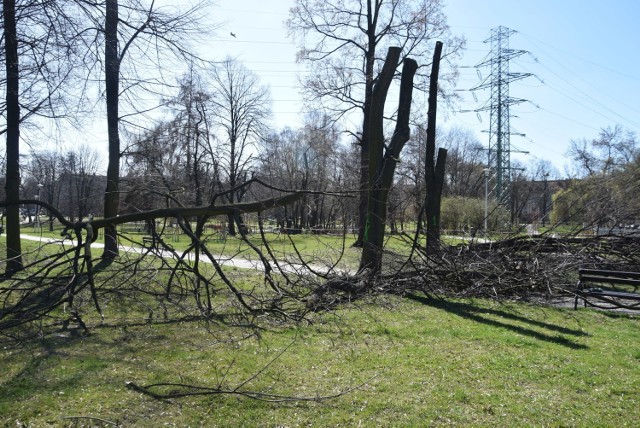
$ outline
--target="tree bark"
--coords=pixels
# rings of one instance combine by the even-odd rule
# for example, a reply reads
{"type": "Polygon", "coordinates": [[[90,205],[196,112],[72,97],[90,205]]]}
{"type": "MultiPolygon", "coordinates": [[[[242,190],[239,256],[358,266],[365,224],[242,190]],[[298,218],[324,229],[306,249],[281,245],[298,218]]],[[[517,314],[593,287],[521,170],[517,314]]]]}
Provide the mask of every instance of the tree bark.
{"type": "MultiPolygon", "coordinates": [[[[111,218],[117,216],[119,207],[119,175],[120,161],[119,116],[119,88],[120,60],[118,52],[118,0],[106,0],[105,37],[105,82],[108,136],[108,152],[107,181],[104,199],[104,218],[111,218]]],[[[111,259],[118,255],[117,233],[115,226],[107,226],[104,233],[105,245],[102,258],[111,259]]]]}
{"type": "Polygon", "coordinates": [[[6,139],[6,199],[9,204],[6,209],[6,235],[7,257],[6,274],[11,275],[23,268],[21,253],[19,199],[20,179],[19,156],[20,126],[19,81],[19,66],[15,0],[3,0],[3,10],[6,68],[6,118],[7,122],[6,139]]]}
{"type": "Polygon", "coordinates": [[[369,142],[370,146],[369,169],[369,181],[367,193],[367,211],[362,254],[359,272],[367,271],[371,274],[377,274],[382,269],[382,253],[385,231],[387,208],[388,194],[393,182],[393,178],[401,150],[409,139],[410,133],[409,121],[413,87],[413,78],[417,69],[417,64],[414,60],[406,58],[403,65],[400,92],[398,114],[394,133],[385,151],[383,126],[384,116],[384,106],[389,87],[392,81],[401,50],[397,47],[390,47],[388,52],[383,69],[373,91],[372,101],[370,111],[369,142]]]}
{"type": "Polygon", "coordinates": [[[430,83],[428,105],[428,117],[426,147],[425,172],[426,190],[425,205],[427,236],[427,251],[433,252],[438,250],[440,246],[440,221],[441,201],[444,179],[447,150],[439,148],[436,161],[435,156],[436,122],[437,100],[437,93],[438,89],[437,85],[442,48],[442,43],[438,41],[435,47],[430,78],[430,83]]]}
{"type": "Polygon", "coordinates": [[[370,129],[371,114],[370,114],[374,88],[374,69],[377,44],[376,33],[377,22],[381,3],[376,2],[373,6],[369,0],[367,3],[367,49],[365,53],[365,90],[363,108],[362,133],[360,140],[360,195],[358,209],[358,236],[353,246],[356,247],[363,247],[365,238],[365,232],[367,215],[370,168],[370,129]]]}

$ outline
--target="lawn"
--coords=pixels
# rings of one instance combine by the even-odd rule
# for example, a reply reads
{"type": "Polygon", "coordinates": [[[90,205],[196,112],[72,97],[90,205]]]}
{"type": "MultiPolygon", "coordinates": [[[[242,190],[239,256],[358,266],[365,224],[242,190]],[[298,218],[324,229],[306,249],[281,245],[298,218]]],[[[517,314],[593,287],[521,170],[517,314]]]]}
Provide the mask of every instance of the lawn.
{"type": "MultiPolygon", "coordinates": [[[[305,262],[322,267],[337,265],[337,269],[357,269],[361,253],[360,249],[352,247],[355,236],[301,234],[297,235],[288,235],[284,233],[265,232],[265,242],[258,233],[251,234],[247,237],[248,241],[267,256],[269,249],[277,260],[299,263],[301,257],[305,262]]],[[[227,236],[223,239],[219,233],[209,233],[204,235],[203,241],[212,254],[228,256],[254,261],[259,260],[259,256],[254,249],[239,237],[227,236]]],[[[127,246],[142,247],[144,243],[142,238],[150,236],[142,231],[138,232],[131,227],[120,231],[120,245],[127,246]]],[[[165,242],[179,252],[186,250],[191,243],[191,239],[185,234],[169,233],[162,236],[165,242]]],[[[31,226],[25,226],[21,229],[23,234],[45,238],[60,238],[61,226],[57,226],[53,232],[49,232],[47,228],[35,229],[31,226]]],[[[390,236],[387,240],[387,250],[407,255],[410,250],[409,243],[397,236],[390,236]]]]}
{"type": "MultiPolygon", "coordinates": [[[[251,244],[268,257],[297,264],[303,261],[321,269],[333,267],[341,271],[355,271],[358,267],[362,249],[351,247],[357,237],[352,234],[305,234],[290,235],[272,232],[270,227],[266,229],[264,241],[258,232],[247,235],[248,244],[238,236],[224,236],[217,232],[208,232],[203,235],[203,241],[212,254],[254,261],[261,259],[251,244]],[[272,257],[268,256],[270,250],[272,257]]],[[[384,246],[386,251],[385,256],[388,262],[404,261],[411,252],[413,233],[406,235],[394,235],[387,233],[384,246]]],[[[127,224],[119,227],[120,245],[138,247],[142,247],[149,236],[144,230],[144,225],[127,224]]],[[[167,228],[162,235],[164,242],[179,252],[187,249],[192,242],[189,236],[183,233],[178,233],[178,228],[167,228]]],[[[23,226],[22,233],[33,236],[40,236],[44,238],[60,238],[61,225],[56,224],[54,231],[49,232],[45,224],[40,230],[28,225],[23,226]]],[[[468,243],[472,237],[454,236],[442,236],[442,242],[446,245],[458,245],[468,243]]],[[[419,242],[424,245],[424,235],[419,242]]],[[[497,235],[493,238],[505,238],[497,235]]],[[[102,241],[99,235],[98,243],[102,241]]]]}
{"type": "Polygon", "coordinates": [[[194,321],[180,321],[157,324],[128,325],[116,312],[108,312],[105,324],[95,323],[89,336],[58,332],[17,345],[3,342],[0,352],[0,424],[4,426],[150,426],[395,426],[458,425],[502,426],[635,426],[640,417],[640,330],[637,317],[589,310],[574,310],[479,300],[434,300],[420,294],[401,297],[386,296],[345,306],[332,313],[314,314],[310,324],[296,325],[260,321],[260,330],[194,321]],[[318,402],[267,403],[233,395],[196,396],[160,401],[125,387],[127,380],[140,385],[167,382],[233,388],[260,371],[260,375],[243,386],[247,390],[301,397],[332,395],[358,385],[363,386],[338,397],[318,402]]]}

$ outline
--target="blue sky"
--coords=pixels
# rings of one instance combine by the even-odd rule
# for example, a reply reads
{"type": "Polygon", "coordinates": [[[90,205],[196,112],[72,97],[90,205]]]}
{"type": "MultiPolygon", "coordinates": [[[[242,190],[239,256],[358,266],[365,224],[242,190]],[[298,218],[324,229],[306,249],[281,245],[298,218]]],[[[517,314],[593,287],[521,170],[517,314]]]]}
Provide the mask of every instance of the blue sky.
{"type": "MultiPolygon", "coordinates": [[[[527,99],[531,102],[511,107],[511,124],[515,131],[525,133],[526,137],[511,137],[512,148],[531,152],[527,155],[514,154],[513,158],[527,164],[543,159],[551,161],[562,172],[570,139],[595,138],[600,128],[620,124],[632,131],[640,133],[640,75],[638,71],[638,21],[640,17],[640,2],[615,0],[607,2],[584,0],[539,0],[535,1],[497,0],[448,0],[445,10],[452,32],[467,37],[467,50],[459,63],[462,67],[458,86],[460,90],[471,88],[480,82],[475,65],[488,55],[491,45],[482,42],[489,37],[491,28],[502,25],[515,30],[510,40],[510,47],[531,52],[511,62],[511,71],[535,73],[534,77],[511,84],[510,96],[527,99]]],[[[224,23],[206,48],[207,57],[232,55],[258,74],[263,82],[271,87],[275,128],[300,125],[301,102],[298,93],[298,77],[306,71],[295,63],[295,47],[286,37],[283,23],[293,2],[285,0],[218,0],[212,10],[211,20],[224,23]]],[[[477,103],[470,92],[460,91],[461,101],[448,115],[440,115],[441,126],[462,126],[473,130],[482,144],[488,144],[488,114],[460,113],[455,111],[478,108],[489,96],[489,91],[476,91],[477,103]]],[[[490,70],[482,69],[480,74],[485,78],[490,70]]]]}
{"type": "MultiPolygon", "coordinates": [[[[568,0],[562,1],[542,1],[457,0],[450,1],[447,10],[450,26],[454,32],[465,35],[468,41],[467,52],[460,64],[465,66],[477,64],[489,46],[483,42],[488,36],[491,28],[502,24],[518,32],[510,37],[510,48],[527,50],[532,55],[524,55],[512,62],[511,71],[531,72],[536,76],[511,84],[510,95],[532,101],[512,108],[511,126],[518,131],[526,134],[526,138],[512,137],[512,145],[532,153],[526,156],[516,155],[525,163],[541,158],[552,161],[560,170],[565,162],[564,156],[571,139],[596,137],[600,128],[619,124],[635,132],[640,132],[639,112],[640,78],[638,57],[636,53],[639,37],[637,22],[640,17],[640,2],[615,0],[606,2],[568,0]]],[[[460,89],[472,87],[478,77],[475,69],[461,69],[460,89]]],[[[459,120],[476,131],[488,125],[488,116],[479,126],[477,118],[458,114],[451,120],[459,120]]],[[[473,97],[466,95],[462,108],[473,107],[473,97]]],[[[489,94],[475,93],[480,101],[489,94]]]]}

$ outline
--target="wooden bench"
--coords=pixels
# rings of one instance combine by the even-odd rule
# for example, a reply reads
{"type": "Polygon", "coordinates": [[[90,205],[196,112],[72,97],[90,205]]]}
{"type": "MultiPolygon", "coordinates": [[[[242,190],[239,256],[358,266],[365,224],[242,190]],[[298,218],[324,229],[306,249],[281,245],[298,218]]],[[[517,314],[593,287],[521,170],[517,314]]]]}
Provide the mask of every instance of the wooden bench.
{"type": "Polygon", "coordinates": [[[640,310],[640,272],[618,271],[612,270],[590,269],[579,269],[579,279],[576,292],[574,309],[577,309],[579,299],[583,299],[585,307],[590,306],[609,309],[614,308],[621,308],[635,310],[640,310]],[[609,305],[605,306],[594,303],[593,300],[605,302],[609,305]]]}

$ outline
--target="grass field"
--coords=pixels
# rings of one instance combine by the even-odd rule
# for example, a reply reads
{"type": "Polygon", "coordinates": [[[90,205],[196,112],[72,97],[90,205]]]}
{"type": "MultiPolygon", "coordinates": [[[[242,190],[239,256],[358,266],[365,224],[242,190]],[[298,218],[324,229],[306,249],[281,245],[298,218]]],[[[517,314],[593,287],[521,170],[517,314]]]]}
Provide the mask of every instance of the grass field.
{"type": "Polygon", "coordinates": [[[127,325],[120,319],[108,317],[104,326],[95,325],[88,337],[58,333],[15,346],[3,343],[0,353],[0,426],[150,426],[416,426],[439,425],[520,426],[636,426],[640,416],[640,327],[636,317],[586,310],[572,310],[476,300],[431,300],[420,294],[406,297],[379,297],[374,301],[346,306],[333,313],[315,315],[311,325],[277,325],[264,321],[259,335],[243,328],[193,322],[127,325]],[[243,389],[303,397],[331,395],[366,382],[362,387],[336,398],[318,402],[267,403],[230,395],[197,396],[159,401],[124,387],[127,380],[142,385],[166,382],[233,388],[263,369],[259,376],[244,385],[243,389]]]}
{"type": "MultiPolygon", "coordinates": [[[[259,234],[250,234],[247,239],[268,257],[266,244],[276,259],[300,264],[300,256],[306,262],[317,265],[326,266],[332,266],[336,264],[339,269],[357,268],[361,252],[360,248],[353,248],[352,245],[355,240],[355,235],[349,235],[345,237],[338,235],[312,235],[308,234],[290,235],[265,232],[266,246],[259,234]]],[[[212,254],[230,256],[254,261],[260,259],[255,251],[238,237],[228,236],[221,240],[219,233],[205,235],[203,241],[212,254]]],[[[143,238],[149,236],[143,232],[127,230],[121,233],[120,245],[129,246],[143,246],[143,238]]],[[[191,243],[191,239],[183,234],[167,234],[162,237],[166,243],[178,251],[184,251],[191,243]]],[[[387,250],[402,254],[408,254],[410,250],[410,245],[398,236],[389,236],[386,245],[387,250]]],[[[57,227],[52,233],[45,228],[36,230],[31,226],[25,226],[22,230],[23,234],[45,238],[60,238],[61,227],[57,227]]]]}
{"type": "MultiPolygon", "coordinates": [[[[341,307],[331,313],[312,314],[304,324],[280,323],[266,317],[255,318],[253,328],[241,327],[228,318],[226,324],[174,318],[198,312],[189,299],[168,313],[169,319],[146,322],[144,294],[132,294],[137,300],[117,299],[118,293],[106,294],[104,302],[105,323],[89,311],[85,317],[92,334],[48,328],[42,337],[18,342],[0,339],[0,426],[373,426],[471,425],[476,426],[636,426],[640,416],[640,334],[639,317],[589,310],[574,310],[480,300],[439,300],[416,294],[405,297],[380,296],[341,307]],[[236,394],[221,394],[157,400],[126,387],[126,381],[142,385],[165,382],[282,395],[295,399],[284,403],[258,401],[236,394]],[[337,395],[330,399],[310,401],[304,399],[337,395]]],[[[339,236],[269,235],[269,242],[277,257],[291,257],[293,244],[310,262],[335,257],[343,242],[339,236]]],[[[209,248],[214,253],[250,258],[248,247],[229,237],[226,241],[211,240],[209,248]]],[[[261,273],[228,268],[227,272],[241,288],[262,287],[261,273]]],[[[57,244],[40,247],[35,241],[22,242],[30,260],[58,250],[57,244]]],[[[217,283],[214,304],[228,315],[234,308],[225,300],[224,287],[217,283]]],[[[345,246],[347,263],[357,263],[358,250],[345,246]]],[[[177,248],[186,248],[186,237],[169,242],[177,248]]],[[[400,242],[390,241],[398,254],[407,251],[400,242]]],[[[153,281],[161,288],[164,278],[160,276],[153,281]]],[[[118,277],[112,278],[114,290],[118,290],[118,277]]],[[[142,240],[142,235],[130,234],[131,238],[142,240]]],[[[148,267],[158,268],[152,258],[148,267]]],[[[175,391],[175,387],[155,391],[175,391]]]]}

